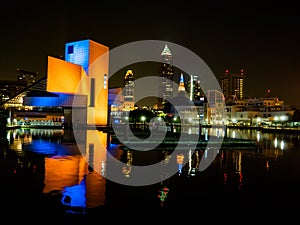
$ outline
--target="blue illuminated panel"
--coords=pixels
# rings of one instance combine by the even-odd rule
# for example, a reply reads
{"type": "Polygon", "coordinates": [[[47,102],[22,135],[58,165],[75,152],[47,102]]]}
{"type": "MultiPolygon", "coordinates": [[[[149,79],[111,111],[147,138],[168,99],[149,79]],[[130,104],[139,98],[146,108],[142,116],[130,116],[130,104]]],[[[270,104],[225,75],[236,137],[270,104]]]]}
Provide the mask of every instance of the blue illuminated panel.
{"type": "Polygon", "coordinates": [[[75,99],[77,101],[74,101],[74,95],[73,94],[69,94],[61,93],[56,92],[57,97],[47,97],[43,96],[35,97],[24,97],[23,100],[23,105],[26,106],[32,106],[45,107],[49,106],[56,107],[58,106],[63,107],[69,107],[73,106],[80,107],[86,107],[87,101],[87,96],[85,95],[78,95],[75,99]]]}
{"type": "Polygon", "coordinates": [[[88,73],[89,59],[89,40],[82,40],[84,41],[80,41],[68,43],[65,46],[65,61],[70,62],[75,64],[80,65],[84,68],[85,72],[88,73]]]}
{"type": "Polygon", "coordinates": [[[59,101],[58,99],[59,105],[60,106],[65,107],[69,107],[73,106],[78,107],[86,107],[87,103],[87,96],[85,95],[77,95],[75,99],[74,97],[76,96],[72,94],[59,93],[57,92],[55,93],[59,95],[59,101]]]}
{"type": "Polygon", "coordinates": [[[58,97],[46,97],[40,96],[42,97],[24,97],[23,101],[23,105],[26,106],[55,106],[59,106],[58,97]]]}

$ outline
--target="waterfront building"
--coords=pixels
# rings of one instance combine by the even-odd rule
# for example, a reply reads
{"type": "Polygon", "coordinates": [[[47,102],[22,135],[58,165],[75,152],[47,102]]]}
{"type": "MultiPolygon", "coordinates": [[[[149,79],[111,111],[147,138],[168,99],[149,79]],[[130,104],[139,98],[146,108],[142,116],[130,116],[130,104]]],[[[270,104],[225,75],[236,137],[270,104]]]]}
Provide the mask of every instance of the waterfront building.
{"type": "Polygon", "coordinates": [[[11,98],[17,95],[23,89],[28,85],[23,81],[13,80],[1,80],[0,83],[0,93],[1,97],[0,100],[0,104],[3,104],[11,98]]]}
{"type": "Polygon", "coordinates": [[[289,106],[285,105],[283,100],[281,100],[277,97],[262,97],[260,98],[254,98],[239,100],[232,100],[226,102],[226,115],[227,123],[231,124],[253,126],[263,125],[261,124],[270,125],[276,123],[282,123],[287,121],[291,118],[294,113],[295,109],[289,106]]]}
{"type": "Polygon", "coordinates": [[[206,111],[206,116],[205,120],[206,124],[215,125],[224,125],[226,121],[225,107],[226,106],[224,97],[223,93],[217,90],[208,90],[206,93],[207,102],[205,104],[205,108],[207,112],[206,111]]]}
{"type": "Polygon", "coordinates": [[[243,99],[244,97],[244,82],[245,76],[243,68],[242,70],[241,68],[240,73],[232,73],[228,70],[225,70],[225,74],[222,75],[220,83],[221,88],[225,98],[225,100],[236,99],[243,99]]]}
{"type": "MultiPolygon", "coordinates": [[[[84,105],[86,106],[82,109],[76,108],[76,115],[79,118],[86,118],[86,120],[80,120],[88,125],[90,124],[103,125],[107,125],[108,109],[108,88],[109,48],[106,46],[91,40],[81,40],[83,41],[78,41],[66,43],[65,48],[65,60],[60,59],[48,56],[48,70],[47,91],[51,92],[68,93],[78,96],[75,99],[79,101],[74,104],[84,105]],[[86,103],[83,102],[82,98],[86,98],[86,103]]],[[[74,111],[75,105],[73,105],[72,110],[74,111]]]]}
{"type": "Polygon", "coordinates": [[[244,115],[240,113],[242,112],[246,112],[247,100],[245,99],[233,99],[226,101],[226,107],[225,105],[226,111],[225,109],[226,115],[226,120],[228,124],[231,123],[235,123],[239,121],[237,120],[238,114],[241,114],[239,115],[244,121],[245,117],[247,118],[252,116],[250,114],[256,113],[252,111],[247,111],[247,115],[244,115]]]}
{"type": "Polygon", "coordinates": [[[108,121],[108,74],[109,48],[92,40],[73,41],[65,44],[65,60],[51,56],[47,57],[47,75],[25,88],[16,96],[10,99],[0,106],[9,111],[8,125],[15,125],[22,120],[28,123],[33,120],[38,121],[55,121],[59,120],[59,122],[70,125],[75,118],[76,123],[87,125],[102,125],[106,126],[108,121]],[[60,111],[59,118],[53,113],[60,111]],[[24,110],[27,112],[25,117],[24,110]]]}

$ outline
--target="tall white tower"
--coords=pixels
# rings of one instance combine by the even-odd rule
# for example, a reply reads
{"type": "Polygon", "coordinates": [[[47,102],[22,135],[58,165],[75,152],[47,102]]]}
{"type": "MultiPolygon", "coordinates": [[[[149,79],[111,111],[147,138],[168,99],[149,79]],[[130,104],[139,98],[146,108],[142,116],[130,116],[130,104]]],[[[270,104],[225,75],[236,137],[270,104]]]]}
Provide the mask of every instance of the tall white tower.
{"type": "Polygon", "coordinates": [[[162,100],[160,105],[163,107],[163,106],[166,102],[166,99],[174,97],[173,96],[173,63],[172,65],[173,58],[172,53],[166,43],[161,54],[162,59],[162,63],[160,76],[163,78],[165,78],[160,84],[160,89],[162,96],[162,100]]]}

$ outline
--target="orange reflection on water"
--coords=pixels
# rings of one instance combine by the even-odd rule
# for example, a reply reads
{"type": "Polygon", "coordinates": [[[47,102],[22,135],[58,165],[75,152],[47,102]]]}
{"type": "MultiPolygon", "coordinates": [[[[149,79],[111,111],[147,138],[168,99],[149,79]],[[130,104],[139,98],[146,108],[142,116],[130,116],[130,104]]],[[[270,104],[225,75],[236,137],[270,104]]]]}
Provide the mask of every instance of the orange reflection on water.
{"type": "Polygon", "coordinates": [[[61,193],[68,187],[79,186],[85,178],[85,193],[84,191],[85,204],[87,208],[93,208],[104,204],[105,200],[105,188],[106,180],[104,176],[106,163],[106,142],[107,134],[101,133],[96,131],[87,131],[85,149],[85,154],[79,155],[54,156],[50,157],[45,157],[45,178],[44,182],[45,184],[43,192],[48,193],[54,192],[61,193]]]}

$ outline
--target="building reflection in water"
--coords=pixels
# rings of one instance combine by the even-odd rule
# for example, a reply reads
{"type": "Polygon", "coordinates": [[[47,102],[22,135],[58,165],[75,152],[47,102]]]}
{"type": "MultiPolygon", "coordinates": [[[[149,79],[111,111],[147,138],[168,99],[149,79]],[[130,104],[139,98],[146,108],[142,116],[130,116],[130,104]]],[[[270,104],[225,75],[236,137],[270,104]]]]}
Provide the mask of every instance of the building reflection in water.
{"type": "MultiPolygon", "coordinates": [[[[94,208],[105,204],[105,172],[106,156],[107,134],[96,130],[86,130],[86,135],[82,135],[86,138],[85,144],[86,143],[85,149],[80,149],[86,152],[80,156],[72,156],[71,160],[67,155],[64,159],[54,157],[46,158],[45,167],[45,172],[46,176],[45,181],[46,186],[43,192],[47,193],[58,188],[63,191],[64,195],[69,195],[70,201],[71,203],[73,198],[83,199],[85,196],[85,207],[90,208],[94,208]],[[68,193],[67,190],[72,190],[70,186],[79,191],[72,194],[68,193]],[[80,189],[85,188],[85,192],[80,189]],[[77,197],[82,195],[82,198],[77,197]],[[50,184],[56,184],[54,186],[50,184]]],[[[72,204],[69,206],[78,206],[72,204]]]]}
{"type": "Polygon", "coordinates": [[[106,181],[104,177],[105,173],[106,157],[107,134],[96,130],[85,130],[79,144],[80,150],[72,134],[61,130],[40,130],[34,129],[32,130],[13,130],[8,132],[8,137],[10,149],[14,150],[20,155],[30,151],[44,156],[44,185],[43,194],[57,193],[61,193],[62,197],[61,201],[64,205],[72,207],[81,207],[94,208],[98,206],[104,205],[105,199],[105,185],[106,181]]]}
{"type": "MultiPolygon", "coordinates": [[[[123,162],[120,172],[125,179],[132,179],[132,166],[148,160],[151,161],[160,162],[161,168],[161,182],[154,187],[156,192],[153,196],[159,201],[162,207],[171,198],[170,193],[175,192],[177,187],[173,182],[181,182],[175,179],[183,180],[182,178],[198,179],[201,158],[208,154],[209,149],[183,150],[178,154],[173,156],[171,151],[164,149],[157,151],[143,152],[133,151],[129,149],[125,150],[116,145],[109,143],[107,134],[96,130],[86,130],[80,137],[83,139],[75,142],[73,134],[62,130],[43,131],[35,130],[14,130],[8,132],[7,137],[11,149],[21,156],[25,155],[29,152],[33,152],[37,154],[43,155],[43,163],[38,164],[41,168],[35,168],[35,171],[40,171],[44,173],[41,177],[43,184],[42,194],[54,194],[61,195],[61,203],[70,208],[74,207],[91,208],[105,205],[109,202],[113,202],[116,192],[114,188],[119,184],[113,184],[105,179],[107,164],[110,165],[107,159],[112,156],[123,162]],[[169,170],[171,164],[178,166],[178,173],[171,176],[169,170]],[[107,154],[107,147],[109,144],[110,154],[107,154]],[[107,202],[108,194],[110,199],[107,202]]],[[[237,190],[244,189],[253,178],[248,174],[252,173],[256,175],[270,173],[276,161],[283,157],[287,149],[291,147],[292,143],[287,141],[284,137],[277,134],[267,134],[254,131],[239,131],[229,130],[228,135],[235,138],[250,137],[258,141],[258,147],[254,149],[224,148],[220,150],[210,168],[218,168],[223,187],[237,190]],[[254,164],[253,159],[257,160],[254,164]]],[[[25,165],[21,157],[17,163],[25,165]]],[[[116,190],[125,189],[120,184],[116,190]]]]}
{"type": "Polygon", "coordinates": [[[123,164],[122,168],[122,172],[125,176],[126,177],[130,177],[131,169],[132,171],[133,159],[133,154],[132,150],[127,150],[126,155],[126,160],[125,158],[126,163],[123,164]]]}
{"type": "Polygon", "coordinates": [[[177,154],[176,157],[176,162],[178,165],[178,170],[179,176],[182,172],[182,169],[184,161],[184,154],[177,154]]]}

